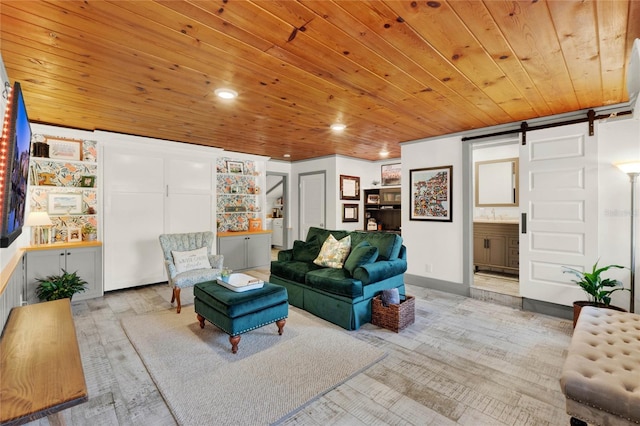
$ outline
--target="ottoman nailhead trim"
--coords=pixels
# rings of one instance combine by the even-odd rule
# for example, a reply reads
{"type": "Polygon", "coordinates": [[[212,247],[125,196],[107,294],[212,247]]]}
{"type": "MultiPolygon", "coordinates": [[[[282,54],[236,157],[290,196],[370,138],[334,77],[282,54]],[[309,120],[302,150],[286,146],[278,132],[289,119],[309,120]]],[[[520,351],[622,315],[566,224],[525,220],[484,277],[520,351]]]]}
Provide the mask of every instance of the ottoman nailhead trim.
{"type": "Polygon", "coordinates": [[[275,319],[271,321],[263,323],[239,332],[235,334],[233,334],[229,331],[215,324],[208,320],[210,323],[224,331],[226,333],[233,337],[247,332],[256,329],[260,328],[266,325],[271,324],[277,321],[288,318],[288,316],[284,316],[275,319]]]}

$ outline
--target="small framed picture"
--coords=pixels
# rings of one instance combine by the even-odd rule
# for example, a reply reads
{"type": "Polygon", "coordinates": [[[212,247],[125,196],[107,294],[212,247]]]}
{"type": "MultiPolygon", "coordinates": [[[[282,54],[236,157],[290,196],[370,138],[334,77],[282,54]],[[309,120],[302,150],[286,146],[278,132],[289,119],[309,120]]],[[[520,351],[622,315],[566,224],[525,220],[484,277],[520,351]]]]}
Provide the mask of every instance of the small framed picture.
{"type": "Polygon", "coordinates": [[[359,204],[343,204],[343,213],[342,222],[359,222],[359,204]]]}
{"type": "Polygon", "coordinates": [[[233,194],[239,194],[243,192],[242,189],[243,188],[242,185],[231,185],[230,188],[230,193],[233,194]]]}
{"type": "Polygon", "coordinates": [[[67,227],[67,241],[70,242],[81,242],[82,240],[81,228],[79,227],[67,227]]]}
{"type": "Polygon", "coordinates": [[[78,214],[82,214],[82,195],[78,193],[48,193],[48,213],[51,215],[78,214]]]}
{"type": "Polygon", "coordinates": [[[379,194],[368,194],[367,199],[367,204],[379,204],[380,198],[379,194]]]}
{"type": "Polygon", "coordinates": [[[360,200],[360,187],[359,189],[360,182],[360,178],[354,176],[340,175],[340,194],[342,200],[360,200]]]}
{"type": "Polygon", "coordinates": [[[381,165],[381,186],[394,186],[401,185],[401,163],[394,164],[381,165]]]}
{"type": "Polygon", "coordinates": [[[79,184],[80,188],[81,187],[93,188],[95,183],[95,176],[81,176],[79,184]]]}
{"type": "Polygon", "coordinates": [[[82,160],[82,140],[67,139],[48,137],[47,136],[46,141],[49,146],[49,158],[56,159],[79,161],[82,160]]]}
{"type": "Polygon", "coordinates": [[[228,161],[226,162],[227,166],[227,171],[228,173],[239,174],[244,174],[244,163],[240,161],[228,161]]]}

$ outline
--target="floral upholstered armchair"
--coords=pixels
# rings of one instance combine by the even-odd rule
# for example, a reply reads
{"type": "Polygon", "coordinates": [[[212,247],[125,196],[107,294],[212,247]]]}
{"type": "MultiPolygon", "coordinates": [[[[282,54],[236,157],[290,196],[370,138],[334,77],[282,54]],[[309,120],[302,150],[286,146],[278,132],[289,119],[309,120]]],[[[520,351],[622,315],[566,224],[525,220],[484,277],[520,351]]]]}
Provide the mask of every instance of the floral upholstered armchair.
{"type": "Polygon", "coordinates": [[[168,283],[173,290],[171,301],[172,305],[176,300],[178,314],[181,310],[180,292],[182,288],[191,287],[200,282],[215,280],[220,274],[223,264],[223,255],[211,255],[212,246],[214,239],[213,231],[201,232],[169,234],[160,234],[159,240],[163,253],[165,266],[167,271],[168,283]]]}

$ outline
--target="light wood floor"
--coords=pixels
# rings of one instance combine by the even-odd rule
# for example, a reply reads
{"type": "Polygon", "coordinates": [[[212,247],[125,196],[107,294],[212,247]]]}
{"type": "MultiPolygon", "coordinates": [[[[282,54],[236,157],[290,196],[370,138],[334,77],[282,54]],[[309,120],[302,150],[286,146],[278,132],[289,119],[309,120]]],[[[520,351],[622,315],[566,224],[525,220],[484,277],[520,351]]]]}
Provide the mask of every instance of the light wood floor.
{"type": "MultiPolygon", "coordinates": [[[[570,321],[413,286],[407,286],[407,293],[416,296],[416,322],[398,334],[367,324],[351,334],[389,352],[386,358],[318,399],[283,423],[291,425],[569,425],[558,381],[572,330],[570,321]]],[[[170,309],[168,285],[162,284],[108,293],[100,298],[73,303],[73,310],[90,398],[88,402],[64,411],[62,416],[68,425],[175,425],[174,419],[120,325],[120,318],[170,309]]],[[[47,418],[30,423],[36,425],[49,425],[47,418]]],[[[251,271],[263,279],[268,271],[251,271]]],[[[220,419],[212,419],[211,425],[224,424],[220,419]]]]}

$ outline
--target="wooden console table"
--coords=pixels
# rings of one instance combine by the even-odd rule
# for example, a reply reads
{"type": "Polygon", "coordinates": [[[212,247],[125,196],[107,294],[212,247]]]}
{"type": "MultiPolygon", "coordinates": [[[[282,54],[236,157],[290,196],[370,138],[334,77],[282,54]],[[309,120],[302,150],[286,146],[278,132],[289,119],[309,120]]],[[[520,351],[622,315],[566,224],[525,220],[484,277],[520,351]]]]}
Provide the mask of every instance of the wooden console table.
{"type": "MultiPolygon", "coordinates": [[[[53,415],[62,410],[87,401],[88,395],[69,299],[55,300],[12,309],[0,341],[0,425],[19,425],[49,415],[53,415]]],[[[55,423],[62,419],[50,418],[55,423]]]]}

